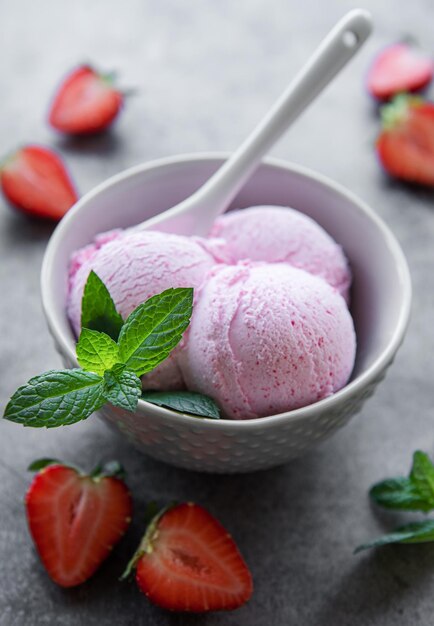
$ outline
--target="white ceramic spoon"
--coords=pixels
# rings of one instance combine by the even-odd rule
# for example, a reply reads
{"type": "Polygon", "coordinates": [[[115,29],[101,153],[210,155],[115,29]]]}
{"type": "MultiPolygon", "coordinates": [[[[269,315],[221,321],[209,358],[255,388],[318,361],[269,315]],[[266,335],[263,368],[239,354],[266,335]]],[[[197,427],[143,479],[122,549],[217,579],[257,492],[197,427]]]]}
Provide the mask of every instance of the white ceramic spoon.
{"type": "Polygon", "coordinates": [[[205,184],[189,197],[177,205],[144,222],[137,229],[153,229],[187,235],[206,235],[217,216],[223,213],[258,165],[262,158],[297,118],[339,72],[361,47],[372,31],[372,21],[369,13],[361,9],[355,9],[346,14],[328,34],[276,103],[260,123],[235,152],[205,184]]]}

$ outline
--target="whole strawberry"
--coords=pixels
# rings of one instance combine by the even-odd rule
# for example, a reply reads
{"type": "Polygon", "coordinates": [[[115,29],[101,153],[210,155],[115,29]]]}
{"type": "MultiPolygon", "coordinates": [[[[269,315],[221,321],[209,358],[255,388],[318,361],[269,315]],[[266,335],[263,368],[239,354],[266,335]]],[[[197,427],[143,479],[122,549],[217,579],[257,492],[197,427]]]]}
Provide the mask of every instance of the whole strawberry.
{"type": "Polygon", "coordinates": [[[399,43],[389,46],[381,51],[375,59],[368,73],[367,82],[368,90],[373,97],[379,100],[388,100],[399,93],[419,91],[430,83],[434,74],[434,61],[428,56],[417,48],[406,43],[399,43]]]}
{"type": "Polygon", "coordinates": [[[383,123],[383,129],[377,139],[376,146],[378,156],[385,170],[392,176],[405,181],[434,187],[434,104],[419,97],[404,95],[399,95],[391,103],[382,107],[381,112],[383,123]]]}
{"type": "Polygon", "coordinates": [[[132,568],[136,568],[136,580],[141,591],[154,603],[163,608],[174,611],[203,612],[236,609],[248,601],[253,591],[252,577],[234,541],[222,525],[203,508],[193,503],[184,503],[164,509],[153,518],[139,547],[124,575],[128,575],[132,568]]]}
{"type": "Polygon", "coordinates": [[[59,220],[77,200],[77,194],[67,170],[60,157],[53,151],[45,147],[34,145],[28,145],[18,150],[7,158],[0,166],[0,182],[3,193],[12,205],[21,211],[31,216],[59,220]]]}
{"type": "Polygon", "coordinates": [[[82,65],[73,70],[61,83],[54,97],[49,113],[49,123],[57,130],[72,135],[88,135],[101,132],[110,126],[118,115],[123,105],[124,95],[115,87],[112,75],[101,74],[89,65],[82,65]]]}
{"type": "Polygon", "coordinates": [[[33,463],[29,469],[39,471],[28,489],[25,502],[29,529],[42,562],[52,580],[62,587],[72,587],[85,581],[95,572],[125,532],[130,522],[132,507],[130,494],[125,484],[119,477],[122,468],[115,462],[97,468],[89,475],[84,474],[77,469],[55,460],[43,459],[33,463]]]}

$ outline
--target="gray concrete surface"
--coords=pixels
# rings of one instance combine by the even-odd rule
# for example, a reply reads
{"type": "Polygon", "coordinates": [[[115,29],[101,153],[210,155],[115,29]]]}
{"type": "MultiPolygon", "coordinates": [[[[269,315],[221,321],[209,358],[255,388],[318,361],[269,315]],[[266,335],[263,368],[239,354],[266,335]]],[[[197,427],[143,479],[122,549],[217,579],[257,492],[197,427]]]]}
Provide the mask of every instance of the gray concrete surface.
{"type": "MultiPolygon", "coordinates": [[[[391,547],[353,557],[354,545],[401,521],[393,514],[381,515],[367,502],[368,485],[382,477],[407,472],[413,450],[419,447],[434,455],[433,414],[434,330],[432,320],[434,285],[434,194],[388,181],[379,170],[372,148],[378,125],[375,107],[364,92],[363,77],[374,51],[404,34],[411,33],[434,53],[432,34],[434,7],[430,0],[399,3],[361,0],[359,4],[374,11],[376,33],[358,58],[312,108],[272,154],[307,165],[335,179],[365,199],[387,221],[405,249],[414,282],[414,303],[411,325],[405,342],[386,379],[360,416],[318,450],[286,466],[258,474],[230,477],[201,475],[175,469],[142,456],[95,418],[79,425],[51,431],[25,429],[6,422],[0,423],[0,626],[204,625],[209,626],[318,625],[389,626],[430,625],[434,623],[434,545],[391,547]],[[209,508],[232,532],[251,567],[256,587],[251,603],[237,612],[204,616],[173,616],[150,606],[133,584],[116,581],[142,533],[141,517],[148,499],[192,499],[209,508]],[[79,589],[63,591],[50,582],[37,559],[26,528],[22,498],[30,479],[25,468],[34,457],[53,455],[89,467],[99,459],[118,458],[125,466],[136,506],[131,530],[96,576],[79,589]]],[[[0,70],[0,152],[6,152],[22,142],[36,141],[55,146],[63,154],[82,193],[114,173],[139,162],[176,153],[235,148],[269,106],[335,19],[354,5],[350,0],[305,1],[285,0],[214,1],[176,0],[64,0],[0,0],[0,39],[2,46],[0,70]],[[82,141],[65,140],[52,133],[44,123],[48,100],[61,74],[77,62],[89,59],[106,69],[118,68],[124,86],[136,86],[140,93],[129,100],[116,128],[107,135],[82,141]]],[[[0,200],[0,240],[1,408],[18,385],[33,375],[60,364],[42,318],[38,285],[40,264],[52,227],[27,220],[7,208],[0,200]]]]}

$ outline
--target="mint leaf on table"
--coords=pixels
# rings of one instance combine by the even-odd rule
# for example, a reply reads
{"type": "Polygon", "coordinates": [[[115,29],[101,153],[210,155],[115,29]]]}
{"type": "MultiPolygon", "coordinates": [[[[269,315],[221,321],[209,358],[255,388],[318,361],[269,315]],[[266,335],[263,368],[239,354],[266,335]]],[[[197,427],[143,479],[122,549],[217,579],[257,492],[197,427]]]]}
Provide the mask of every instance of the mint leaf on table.
{"type": "Polygon", "coordinates": [[[189,323],[192,312],[193,288],[178,288],[167,290],[158,295],[152,297],[135,309],[125,321],[120,333],[118,341],[121,362],[125,363],[128,368],[140,376],[153,369],[166,358],[172,350],[179,342],[189,323]]]}
{"type": "Polygon", "coordinates": [[[413,464],[410,475],[410,479],[420,495],[421,500],[425,503],[425,507],[420,509],[426,512],[434,509],[434,466],[427,454],[421,451],[415,451],[413,458],[413,464]]]}
{"type": "Polygon", "coordinates": [[[92,270],[89,275],[84,289],[82,301],[81,327],[106,333],[116,342],[123,324],[123,319],[117,311],[113,300],[106,286],[96,273],[92,270]]]}
{"type": "Polygon", "coordinates": [[[392,479],[388,479],[378,483],[371,488],[370,493],[371,498],[379,505],[386,508],[413,511],[419,511],[428,512],[434,509],[434,466],[426,453],[419,451],[415,451],[413,458],[413,463],[409,478],[401,477],[392,479]]]}
{"type": "Polygon", "coordinates": [[[113,368],[104,373],[105,389],[105,397],[107,401],[116,406],[131,411],[135,410],[142,391],[141,382],[140,378],[133,372],[127,369],[124,364],[116,364],[113,368]]]}
{"type": "Polygon", "coordinates": [[[119,348],[116,342],[109,336],[103,332],[100,332],[86,328],[83,328],[76,346],[77,361],[83,370],[95,372],[100,375],[117,363],[119,362],[119,348]]]}
{"type": "Polygon", "coordinates": [[[143,400],[161,406],[180,412],[190,414],[196,417],[205,417],[213,419],[220,419],[220,413],[219,408],[213,399],[207,396],[198,393],[186,391],[170,391],[166,392],[154,391],[144,391],[141,396],[143,400]]]}
{"type": "Polygon", "coordinates": [[[73,369],[61,371],[52,370],[29,380],[27,384],[19,388],[12,397],[5,409],[4,418],[14,422],[33,427],[53,427],[72,424],[88,417],[105,403],[103,378],[92,372],[86,372],[80,369],[73,369]]]}
{"type": "Polygon", "coordinates": [[[421,510],[421,507],[424,506],[424,502],[420,500],[419,494],[410,480],[404,477],[398,477],[394,479],[387,479],[376,484],[370,489],[370,497],[380,506],[391,509],[414,510],[421,510]]]}
{"type": "Polygon", "coordinates": [[[424,520],[426,521],[414,522],[398,528],[390,534],[387,534],[359,546],[355,549],[354,554],[366,549],[367,549],[395,543],[422,543],[434,541],[434,520],[424,520]]]}
{"type": "MultiPolygon", "coordinates": [[[[428,512],[434,509],[434,466],[428,455],[421,451],[416,451],[413,456],[413,463],[409,476],[387,479],[378,483],[371,488],[370,493],[371,498],[378,504],[386,508],[399,510],[428,512]]],[[[355,553],[370,548],[393,543],[421,543],[434,541],[434,519],[422,521],[416,521],[400,527],[390,533],[356,547],[355,553]]]]}

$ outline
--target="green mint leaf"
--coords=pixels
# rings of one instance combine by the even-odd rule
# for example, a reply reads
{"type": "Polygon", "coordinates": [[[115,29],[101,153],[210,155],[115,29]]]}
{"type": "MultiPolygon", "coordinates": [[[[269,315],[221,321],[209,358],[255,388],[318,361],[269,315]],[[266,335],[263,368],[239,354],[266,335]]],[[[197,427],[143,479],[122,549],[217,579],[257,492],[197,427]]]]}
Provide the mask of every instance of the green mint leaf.
{"type": "Polygon", "coordinates": [[[421,498],[419,493],[410,479],[402,477],[392,479],[388,479],[378,483],[373,486],[370,491],[370,497],[380,506],[391,509],[397,509],[413,511],[416,510],[430,510],[425,508],[426,502],[421,498]]]}
{"type": "Polygon", "coordinates": [[[396,543],[422,543],[434,541],[434,520],[426,520],[419,522],[414,522],[401,527],[390,533],[363,544],[357,547],[353,553],[356,553],[369,548],[379,547],[384,545],[396,543]]]}
{"type": "Polygon", "coordinates": [[[108,290],[103,282],[94,271],[91,271],[88,278],[84,289],[82,301],[81,327],[106,333],[116,342],[124,321],[118,312],[108,290]]]}
{"type": "Polygon", "coordinates": [[[400,477],[393,479],[387,479],[373,486],[370,491],[370,496],[377,504],[386,508],[414,511],[419,511],[428,512],[434,508],[434,467],[428,456],[424,452],[416,451],[413,458],[413,465],[410,474],[408,478],[400,477]]]}
{"type": "Polygon", "coordinates": [[[58,465],[58,464],[63,465],[63,463],[57,459],[47,458],[42,458],[34,461],[28,466],[27,470],[32,472],[36,471],[36,472],[41,470],[53,464],[58,465]]]}
{"type": "Polygon", "coordinates": [[[101,375],[115,364],[119,362],[119,349],[117,343],[109,336],[103,332],[92,330],[87,328],[83,328],[76,346],[77,361],[83,370],[94,372],[101,375]]]}
{"type": "Polygon", "coordinates": [[[104,372],[105,390],[105,397],[107,401],[114,405],[129,411],[135,411],[142,390],[140,378],[133,372],[128,370],[124,364],[116,364],[112,369],[104,372]]]}
{"type": "Polygon", "coordinates": [[[416,451],[413,456],[413,463],[410,475],[410,479],[414,485],[425,504],[425,508],[421,509],[426,512],[434,509],[434,467],[428,455],[421,451],[416,451]]]}
{"type": "Polygon", "coordinates": [[[121,330],[118,342],[120,353],[120,360],[139,376],[154,369],[160,363],[165,360],[174,347],[179,343],[183,333],[187,327],[192,313],[193,289],[189,288],[179,288],[175,289],[169,289],[149,299],[134,310],[126,320],[121,330]]]}
{"type": "Polygon", "coordinates": [[[72,424],[88,417],[105,403],[103,378],[91,372],[85,372],[80,369],[73,369],[61,371],[52,370],[29,380],[27,384],[19,388],[12,397],[5,409],[4,418],[25,426],[38,427],[54,427],[72,424]]]}
{"type": "Polygon", "coordinates": [[[213,399],[207,396],[198,393],[185,391],[171,391],[167,392],[151,391],[144,391],[142,394],[142,399],[148,402],[174,410],[178,412],[186,413],[198,417],[205,417],[213,419],[220,419],[220,414],[219,408],[213,399]]]}

